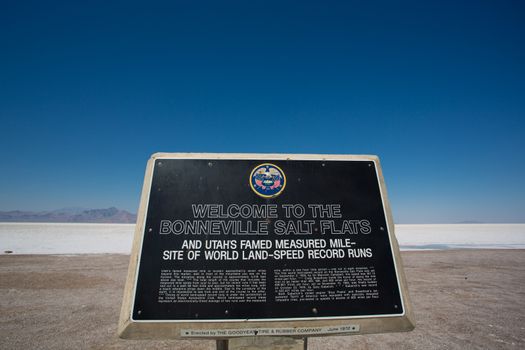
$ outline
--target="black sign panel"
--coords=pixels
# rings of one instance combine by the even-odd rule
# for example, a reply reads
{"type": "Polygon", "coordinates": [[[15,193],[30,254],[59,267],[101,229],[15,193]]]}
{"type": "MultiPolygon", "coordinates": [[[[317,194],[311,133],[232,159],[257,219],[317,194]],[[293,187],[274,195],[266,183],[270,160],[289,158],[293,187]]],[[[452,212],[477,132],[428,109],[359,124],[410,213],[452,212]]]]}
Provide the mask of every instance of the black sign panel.
{"type": "Polygon", "coordinates": [[[139,263],[132,318],[137,321],[172,320],[271,320],[402,315],[404,312],[376,166],[371,160],[277,160],[157,159],[154,165],[139,263]]]}

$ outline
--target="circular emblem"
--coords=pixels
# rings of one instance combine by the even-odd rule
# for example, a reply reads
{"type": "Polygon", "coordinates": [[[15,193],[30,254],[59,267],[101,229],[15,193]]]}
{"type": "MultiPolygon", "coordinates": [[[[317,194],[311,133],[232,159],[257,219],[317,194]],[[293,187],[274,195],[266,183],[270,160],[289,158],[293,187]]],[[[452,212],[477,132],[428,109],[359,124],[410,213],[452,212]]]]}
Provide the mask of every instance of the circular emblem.
{"type": "Polygon", "coordinates": [[[278,196],[284,189],[286,185],[286,177],[283,171],[276,165],[269,163],[265,163],[257,166],[253,169],[250,175],[250,185],[253,191],[258,195],[265,198],[270,198],[278,196]]]}

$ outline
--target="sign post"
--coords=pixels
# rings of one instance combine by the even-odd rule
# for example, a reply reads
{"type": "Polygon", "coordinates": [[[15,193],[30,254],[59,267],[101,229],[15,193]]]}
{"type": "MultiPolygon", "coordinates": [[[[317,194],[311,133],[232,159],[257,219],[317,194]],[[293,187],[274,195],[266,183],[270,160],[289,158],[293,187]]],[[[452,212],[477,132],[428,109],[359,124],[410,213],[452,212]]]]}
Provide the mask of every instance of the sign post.
{"type": "Polygon", "coordinates": [[[260,336],[304,338],[308,336],[376,333],[412,330],[414,323],[385,186],[378,158],[374,156],[328,155],[234,154],[159,154],[152,155],[147,167],[119,325],[119,335],[124,338],[149,339],[155,338],[174,339],[188,338],[221,339],[260,336]]]}

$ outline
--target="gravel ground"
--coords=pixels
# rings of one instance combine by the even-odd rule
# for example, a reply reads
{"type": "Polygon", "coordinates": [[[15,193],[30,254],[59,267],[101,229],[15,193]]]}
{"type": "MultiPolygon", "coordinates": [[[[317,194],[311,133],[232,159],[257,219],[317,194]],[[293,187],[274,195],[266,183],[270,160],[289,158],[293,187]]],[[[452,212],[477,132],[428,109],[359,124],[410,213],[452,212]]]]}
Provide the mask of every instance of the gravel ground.
{"type": "MultiPolygon", "coordinates": [[[[308,349],[525,349],[525,250],[449,250],[434,251],[402,252],[403,259],[416,320],[416,328],[413,332],[357,336],[337,336],[308,339],[308,349]]],[[[187,341],[140,341],[118,339],[116,331],[129,257],[125,255],[78,255],[74,256],[28,255],[0,255],[0,349],[215,349],[215,342],[195,340],[187,341]]]]}

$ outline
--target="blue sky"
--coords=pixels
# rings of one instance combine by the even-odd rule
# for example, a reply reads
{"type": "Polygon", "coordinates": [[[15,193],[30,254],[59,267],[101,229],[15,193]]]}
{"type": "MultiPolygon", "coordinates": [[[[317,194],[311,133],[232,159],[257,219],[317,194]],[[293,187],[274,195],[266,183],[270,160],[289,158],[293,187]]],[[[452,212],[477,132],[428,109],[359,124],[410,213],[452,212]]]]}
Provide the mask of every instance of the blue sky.
{"type": "Polygon", "coordinates": [[[0,210],[44,210],[75,206],[102,208],[116,206],[136,213],[146,160],[155,152],[254,152],[374,154],[380,155],[396,223],[438,223],[468,221],[497,222],[525,222],[524,150],[525,112],[525,4],[520,1],[454,1],[417,1],[394,3],[389,1],[293,2],[252,1],[224,2],[211,1],[153,2],[3,2],[0,14],[0,210]]]}

